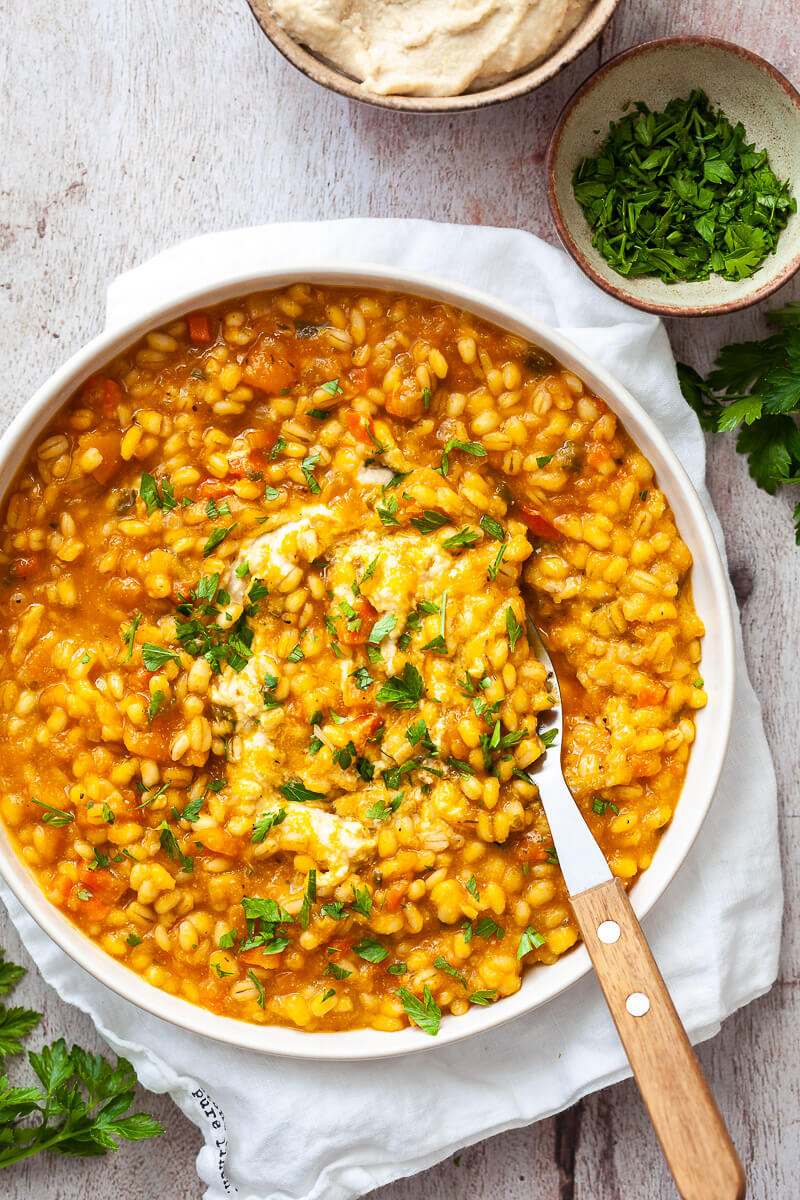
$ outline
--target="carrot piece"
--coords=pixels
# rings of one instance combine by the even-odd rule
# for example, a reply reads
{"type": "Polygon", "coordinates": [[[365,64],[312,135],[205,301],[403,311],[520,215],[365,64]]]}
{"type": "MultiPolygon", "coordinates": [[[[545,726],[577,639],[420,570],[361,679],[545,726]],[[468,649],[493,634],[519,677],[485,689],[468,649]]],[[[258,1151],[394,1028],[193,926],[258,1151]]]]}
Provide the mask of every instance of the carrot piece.
{"type": "Polygon", "coordinates": [[[96,449],[102,456],[103,461],[91,472],[94,479],[101,485],[108,483],[116,473],[122,461],[121,454],[121,440],[119,432],[98,430],[81,439],[80,446],[81,454],[90,449],[96,449]]]}
{"type": "Polygon", "coordinates": [[[374,444],[377,439],[375,438],[372,420],[362,414],[358,413],[353,410],[348,410],[345,415],[345,420],[349,431],[354,438],[359,442],[366,445],[374,444]]]}
{"type": "Polygon", "coordinates": [[[209,344],[212,339],[209,319],[207,314],[200,311],[189,313],[187,317],[189,337],[194,344],[209,344]]]}
{"type": "Polygon", "coordinates": [[[197,494],[199,498],[213,498],[217,499],[223,496],[231,494],[232,490],[231,486],[224,481],[214,478],[208,478],[201,484],[197,490],[197,494]]]}
{"type": "Polygon", "coordinates": [[[296,366],[276,348],[270,340],[263,336],[254,345],[244,360],[242,378],[245,383],[256,387],[271,394],[277,394],[292,387],[298,381],[298,372],[296,366]]]}
{"type": "Polygon", "coordinates": [[[534,836],[524,835],[516,844],[513,851],[515,858],[523,862],[542,862],[547,860],[548,854],[545,842],[534,836]]]}
{"type": "Polygon", "coordinates": [[[233,857],[238,853],[240,843],[224,830],[216,826],[194,831],[192,836],[211,852],[229,857],[233,857]]]}
{"type": "Polygon", "coordinates": [[[386,897],[383,910],[390,913],[398,911],[401,906],[410,885],[409,880],[398,880],[389,887],[386,893],[386,897]]]}
{"type": "Polygon", "coordinates": [[[357,597],[352,606],[356,616],[349,619],[341,615],[337,620],[339,627],[339,641],[346,645],[355,645],[366,644],[377,616],[377,610],[363,597],[357,597]]]}
{"type": "Polygon", "coordinates": [[[639,692],[637,697],[639,705],[646,706],[657,705],[662,704],[667,694],[668,689],[665,685],[657,681],[648,681],[639,692]]]}

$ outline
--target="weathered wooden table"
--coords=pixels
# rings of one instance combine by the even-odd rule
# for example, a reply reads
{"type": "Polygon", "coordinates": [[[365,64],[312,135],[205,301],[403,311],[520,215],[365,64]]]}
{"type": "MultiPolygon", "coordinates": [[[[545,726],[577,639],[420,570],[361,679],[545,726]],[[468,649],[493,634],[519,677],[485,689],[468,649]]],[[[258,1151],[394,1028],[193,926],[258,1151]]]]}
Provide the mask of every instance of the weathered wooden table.
{"type": "MultiPolygon", "coordinates": [[[[353,215],[408,216],[521,227],[555,241],[543,194],[542,159],[547,137],[560,107],[578,84],[614,52],[651,37],[680,32],[710,33],[747,44],[800,83],[800,33],[796,0],[767,0],[735,5],[728,0],[626,0],[602,38],[557,79],[528,98],[475,115],[419,119],[375,110],[327,94],[300,76],[269,47],[243,0],[73,0],[0,1],[3,31],[0,308],[5,356],[2,419],[5,423],[41,380],[103,324],[105,286],[116,274],[180,239],[202,232],[269,221],[353,215]]],[[[800,845],[793,804],[800,783],[797,751],[800,555],[792,540],[790,497],[770,498],[756,489],[727,436],[709,442],[711,489],[726,532],[733,581],[740,599],[749,664],[764,710],[779,777],[787,914],[780,978],[770,994],[734,1016],[700,1054],[747,1167],[754,1200],[798,1196],[798,1031],[800,1024],[797,921],[800,845]]],[[[665,1200],[675,1194],[632,1082],[590,1097],[556,1119],[479,1144],[421,1176],[383,1188],[379,1200],[533,1197],[537,1200],[665,1200]]],[[[96,1161],[40,1157],[3,1173],[0,1192],[11,1200],[91,1200],[115,1196],[187,1200],[201,1195],[193,1164],[200,1136],[168,1098],[140,1097],[162,1120],[168,1135],[96,1161]]],[[[92,1025],[43,984],[4,915],[0,916],[0,944],[31,968],[18,1000],[44,1011],[43,1034],[100,1046],[92,1025]]],[[[704,366],[721,341],[764,330],[758,312],[669,325],[677,355],[704,366]]],[[[800,285],[788,286],[778,300],[800,296],[800,285]]]]}

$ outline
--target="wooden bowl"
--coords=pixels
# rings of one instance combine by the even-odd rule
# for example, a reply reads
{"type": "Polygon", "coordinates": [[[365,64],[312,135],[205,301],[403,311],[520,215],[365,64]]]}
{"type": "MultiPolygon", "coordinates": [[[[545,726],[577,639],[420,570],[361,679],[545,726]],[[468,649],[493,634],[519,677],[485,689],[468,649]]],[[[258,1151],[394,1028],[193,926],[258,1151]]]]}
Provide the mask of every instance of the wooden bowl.
{"type": "Polygon", "coordinates": [[[524,95],[542,85],[570,63],[597,38],[621,0],[596,0],[591,9],[566,40],[546,59],[503,83],[483,90],[445,97],[382,95],[366,90],[361,83],[322,59],[291,37],[273,15],[269,0],[247,0],[257,21],[272,43],[289,62],[314,82],[353,99],[384,108],[417,113],[436,113],[475,110],[524,95]]]}
{"type": "Polygon", "coordinates": [[[734,44],[704,36],[667,37],[639,45],[611,59],[580,87],[561,113],[549,143],[545,163],[549,204],[563,245],[586,274],[605,291],[638,308],[667,316],[713,315],[741,309],[764,299],[788,281],[800,267],[800,211],[793,214],[778,240],[776,250],[750,278],[733,282],[713,274],[708,281],[667,284],[656,277],[626,278],[613,270],[592,244],[592,232],[571,188],[573,172],[583,157],[595,154],[611,123],[623,116],[623,105],[642,100],[654,111],[661,111],[672,97],[687,97],[694,88],[703,88],[713,105],[722,109],[732,123],[743,122],[748,141],[767,149],[771,166],[779,178],[791,180],[795,197],[800,196],[800,94],[776,68],[752,52],[734,44]]]}

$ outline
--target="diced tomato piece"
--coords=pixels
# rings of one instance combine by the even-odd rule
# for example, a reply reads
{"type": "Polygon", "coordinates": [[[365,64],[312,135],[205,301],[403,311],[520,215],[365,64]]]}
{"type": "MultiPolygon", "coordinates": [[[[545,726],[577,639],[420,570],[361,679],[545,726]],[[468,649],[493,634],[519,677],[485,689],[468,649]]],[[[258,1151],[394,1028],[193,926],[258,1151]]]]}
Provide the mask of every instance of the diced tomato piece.
{"type": "Polygon", "coordinates": [[[272,429],[261,428],[250,432],[246,434],[246,441],[252,452],[253,451],[268,449],[272,449],[276,443],[278,435],[276,430],[272,429]]]}
{"type": "Polygon", "coordinates": [[[542,862],[547,860],[548,856],[547,847],[550,844],[542,840],[535,835],[524,834],[516,844],[513,851],[515,857],[521,862],[542,862]]]}
{"type": "Polygon", "coordinates": [[[534,509],[522,506],[521,511],[522,518],[528,528],[535,536],[547,540],[557,540],[560,536],[558,530],[540,513],[534,509]]]}
{"type": "Polygon", "coordinates": [[[74,884],[70,877],[64,874],[58,874],[52,882],[47,892],[57,906],[65,904],[72,891],[74,884]]]}
{"type": "Polygon", "coordinates": [[[388,888],[384,905],[382,910],[390,913],[398,911],[402,904],[411,882],[407,880],[397,880],[388,888]]]}
{"type": "Polygon", "coordinates": [[[664,702],[668,690],[665,685],[657,681],[648,681],[639,692],[637,697],[639,705],[646,706],[658,705],[664,702]]]}
{"type": "Polygon", "coordinates": [[[337,624],[339,631],[339,641],[346,645],[355,645],[366,644],[377,616],[377,610],[363,597],[357,597],[352,606],[356,617],[348,618],[341,616],[337,618],[337,624]]]}
{"type": "Polygon", "coordinates": [[[232,490],[231,485],[223,480],[212,478],[208,478],[201,484],[197,490],[197,494],[199,498],[204,499],[212,498],[217,499],[231,494],[232,490]]]}
{"type": "Polygon", "coordinates": [[[366,445],[374,444],[377,440],[375,437],[372,419],[364,415],[353,410],[348,410],[345,415],[346,424],[352,436],[359,442],[366,445]]]}
{"type": "Polygon", "coordinates": [[[292,387],[298,381],[298,371],[296,365],[288,359],[266,335],[262,335],[249,352],[244,361],[242,378],[245,383],[274,395],[292,387]]]}
{"type": "Polygon", "coordinates": [[[193,831],[192,836],[211,852],[229,857],[233,857],[238,853],[240,843],[224,830],[216,826],[193,831]]]}
{"type": "Polygon", "coordinates": [[[78,895],[78,891],[88,891],[92,890],[84,885],[79,889],[75,889],[68,903],[70,908],[77,914],[92,922],[99,922],[105,919],[111,910],[111,905],[99,899],[92,894],[87,900],[78,895]]]}
{"type": "Polygon", "coordinates": [[[20,556],[12,561],[9,568],[9,574],[11,578],[20,580],[33,578],[39,571],[42,565],[41,556],[35,553],[25,556],[20,556]]]}
{"type": "Polygon", "coordinates": [[[189,335],[190,340],[195,344],[210,344],[212,339],[209,319],[206,313],[198,311],[188,314],[187,318],[189,335]]]}
{"type": "Polygon", "coordinates": [[[153,759],[156,761],[171,762],[169,752],[170,736],[167,731],[160,732],[154,729],[142,730],[130,723],[126,722],[123,731],[123,742],[130,753],[153,759]]]}

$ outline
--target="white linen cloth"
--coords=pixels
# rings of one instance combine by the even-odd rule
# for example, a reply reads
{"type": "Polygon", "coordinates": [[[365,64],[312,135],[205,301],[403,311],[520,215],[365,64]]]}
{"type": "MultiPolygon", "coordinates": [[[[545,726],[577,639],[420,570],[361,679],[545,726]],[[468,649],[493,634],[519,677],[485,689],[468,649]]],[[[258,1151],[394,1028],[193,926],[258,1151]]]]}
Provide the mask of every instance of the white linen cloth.
{"type": "MultiPolygon", "coordinates": [[[[196,1161],[207,1200],[349,1200],[397,1177],[421,1171],[460,1148],[495,1133],[541,1119],[630,1073],[594,976],[584,978],[558,999],[480,1038],[396,1060],[356,1063],[315,1063],[262,1056],[201,1039],[149,1016],[98,984],[50,941],[1,884],[0,895],[42,974],[64,999],[90,1014],[103,1037],[132,1062],[146,1088],[169,1092],[207,1140],[196,1161]]],[[[697,422],[679,394],[670,346],[658,319],[624,306],[593,286],[562,252],[522,231],[406,221],[358,220],[286,224],[207,235],[178,245],[114,281],[108,292],[108,325],[136,316],[144,306],[213,280],[216,271],[255,270],[297,263],[381,263],[473,284],[561,330],[623,382],[660,425],[699,491],[721,546],[723,538],[704,485],[704,442],[697,422]]],[[[693,1041],[711,1037],[727,1016],[768,989],[776,976],[782,902],[776,821],[776,793],[772,763],[737,633],[738,671],[733,737],[717,798],[685,865],[645,923],[647,935],[693,1041]]]]}

